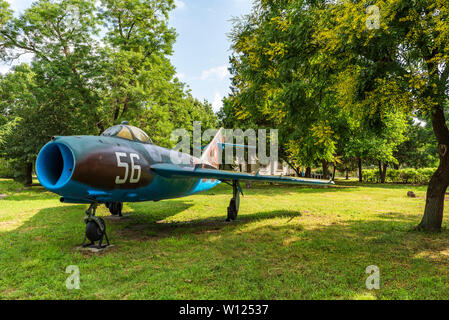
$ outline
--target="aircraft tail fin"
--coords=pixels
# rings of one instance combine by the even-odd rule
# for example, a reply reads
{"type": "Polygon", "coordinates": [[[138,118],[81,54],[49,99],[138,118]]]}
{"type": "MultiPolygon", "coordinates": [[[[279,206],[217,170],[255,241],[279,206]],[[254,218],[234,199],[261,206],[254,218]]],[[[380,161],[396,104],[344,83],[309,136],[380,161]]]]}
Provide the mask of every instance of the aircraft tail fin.
{"type": "Polygon", "coordinates": [[[222,148],[221,144],[223,144],[225,139],[224,134],[224,129],[220,128],[217,133],[212,140],[204,149],[201,158],[202,162],[205,163],[212,165],[213,167],[218,168],[219,166],[220,160],[219,158],[221,154],[220,149],[222,148]]]}

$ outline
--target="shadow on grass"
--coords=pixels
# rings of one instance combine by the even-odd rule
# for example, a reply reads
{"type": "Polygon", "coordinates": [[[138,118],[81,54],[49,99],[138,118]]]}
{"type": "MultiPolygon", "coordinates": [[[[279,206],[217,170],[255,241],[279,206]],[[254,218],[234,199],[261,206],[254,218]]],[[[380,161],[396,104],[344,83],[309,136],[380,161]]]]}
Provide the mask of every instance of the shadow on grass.
{"type": "Polygon", "coordinates": [[[9,182],[9,190],[6,188],[8,184],[4,183],[4,181],[0,181],[0,193],[3,193],[7,195],[7,197],[3,199],[10,201],[21,201],[40,200],[56,198],[59,198],[60,196],[50,192],[41,186],[40,185],[26,186],[21,185],[17,184],[16,188],[11,188],[9,182]],[[2,190],[2,186],[4,187],[2,190]]]}
{"type": "Polygon", "coordinates": [[[392,220],[406,222],[415,222],[416,224],[417,225],[422,217],[422,213],[416,215],[406,214],[399,212],[384,212],[386,213],[377,214],[376,216],[381,219],[386,220],[392,220]]]}
{"type": "Polygon", "coordinates": [[[225,213],[221,218],[214,217],[203,219],[196,219],[188,221],[177,222],[165,221],[161,220],[148,222],[140,219],[133,219],[122,228],[119,236],[129,236],[136,240],[146,240],[149,236],[154,239],[158,239],[175,236],[177,237],[191,233],[196,234],[218,232],[224,228],[231,229],[239,228],[243,225],[258,221],[267,220],[275,218],[289,218],[288,222],[301,215],[300,211],[279,210],[274,211],[269,211],[252,214],[247,214],[239,215],[236,221],[227,222],[225,213]]]}
{"type": "MultiPolygon", "coordinates": [[[[309,194],[315,193],[332,192],[349,192],[358,186],[341,186],[337,185],[325,186],[296,185],[290,184],[277,184],[261,183],[253,184],[251,188],[246,188],[244,183],[240,182],[244,194],[250,194],[254,193],[270,195],[284,194],[285,192],[309,194]]],[[[224,183],[222,183],[216,187],[203,193],[209,195],[218,195],[227,194],[232,195],[232,187],[224,183]]]]}
{"type": "MultiPolygon", "coordinates": [[[[174,235],[179,236],[190,232],[199,233],[226,228],[232,228],[260,220],[272,219],[278,217],[287,217],[290,221],[302,214],[298,211],[279,210],[239,215],[237,220],[232,222],[226,222],[226,213],[221,217],[212,217],[204,219],[196,219],[188,221],[163,221],[166,219],[188,209],[193,205],[193,201],[167,200],[162,202],[152,203],[126,203],[132,211],[124,212],[125,217],[121,220],[105,218],[110,239],[123,240],[144,240],[152,238],[170,237],[174,235]]],[[[42,209],[28,220],[21,226],[11,231],[0,232],[0,241],[12,238],[19,239],[31,232],[32,236],[40,240],[55,242],[55,239],[70,238],[66,233],[77,234],[81,238],[84,234],[85,226],[83,220],[85,211],[88,205],[67,205],[42,209]]]]}

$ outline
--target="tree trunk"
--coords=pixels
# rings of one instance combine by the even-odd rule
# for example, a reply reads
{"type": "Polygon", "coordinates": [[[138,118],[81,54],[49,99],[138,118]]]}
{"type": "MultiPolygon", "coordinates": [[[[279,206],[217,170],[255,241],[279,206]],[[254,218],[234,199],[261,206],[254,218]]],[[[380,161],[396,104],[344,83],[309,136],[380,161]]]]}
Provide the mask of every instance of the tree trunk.
{"type": "MultiPolygon", "coordinates": [[[[441,231],[441,227],[443,218],[444,202],[445,195],[448,184],[447,179],[447,173],[446,178],[440,161],[440,166],[434,174],[430,181],[427,191],[425,208],[424,215],[421,222],[418,226],[418,230],[431,231],[441,231]]],[[[445,160],[446,164],[444,166],[449,166],[449,160],[447,159],[445,160]]],[[[448,158],[446,153],[446,158],[448,158]]]]}
{"type": "Polygon", "coordinates": [[[329,163],[327,161],[323,160],[322,162],[323,178],[324,179],[329,179],[329,174],[328,169],[329,163]]]}
{"type": "Polygon", "coordinates": [[[305,177],[307,178],[311,178],[311,168],[309,167],[307,167],[305,173],[305,177]]]}
{"type": "Polygon", "coordinates": [[[380,160],[378,162],[378,172],[379,170],[377,180],[378,183],[383,183],[381,182],[382,168],[382,164],[380,160]]]}
{"type": "Polygon", "coordinates": [[[386,180],[386,176],[387,164],[385,163],[381,164],[383,163],[380,161],[378,162],[379,170],[379,182],[383,184],[386,180]]]}
{"type": "Polygon", "coordinates": [[[362,176],[362,161],[361,157],[358,157],[358,166],[359,178],[359,182],[362,182],[363,181],[362,176]]]}
{"type": "Polygon", "coordinates": [[[349,170],[346,170],[346,180],[349,180],[349,170]]]}
{"type": "Polygon", "coordinates": [[[335,180],[336,168],[335,162],[333,165],[332,180],[333,182],[335,180]]]}
{"type": "Polygon", "coordinates": [[[439,107],[432,115],[432,119],[433,129],[438,142],[438,151],[440,159],[439,167],[430,180],[427,191],[424,215],[417,229],[427,231],[441,231],[441,227],[443,218],[444,201],[446,190],[449,184],[449,131],[446,125],[446,122],[443,110],[439,107]]]}
{"type": "Polygon", "coordinates": [[[33,165],[30,161],[30,163],[27,163],[26,168],[26,176],[25,185],[30,186],[28,185],[32,185],[32,177],[33,165]]]}

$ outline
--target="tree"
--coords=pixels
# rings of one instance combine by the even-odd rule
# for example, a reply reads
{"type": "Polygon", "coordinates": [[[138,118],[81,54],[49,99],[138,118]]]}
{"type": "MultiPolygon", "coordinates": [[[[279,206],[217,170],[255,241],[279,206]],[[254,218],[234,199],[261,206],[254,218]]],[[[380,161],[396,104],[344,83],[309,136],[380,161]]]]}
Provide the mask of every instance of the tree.
{"type": "MultiPolygon", "coordinates": [[[[0,0],[0,29],[5,23],[6,25],[7,21],[11,19],[12,15],[12,11],[9,7],[9,3],[3,0],[0,0]]],[[[1,48],[4,38],[0,36],[0,48],[1,48]]]]}
{"type": "Polygon", "coordinates": [[[317,49],[312,45],[314,26],[315,8],[304,10],[310,1],[257,1],[253,13],[235,21],[231,39],[234,52],[231,61],[235,93],[232,97],[235,116],[241,120],[251,120],[259,126],[279,129],[279,155],[299,173],[299,167],[312,167],[316,162],[323,166],[323,172],[327,174],[327,166],[333,161],[338,136],[333,129],[336,125],[330,114],[339,114],[339,110],[336,109],[331,88],[329,84],[332,80],[327,70],[321,70],[318,59],[313,56],[317,49]]]}
{"type": "Polygon", "coordinates": [[[364,142],[365,153],[366,157],[374,162],[377,162],[379,169],[379,183],[385,183],[386,176],[386,172],[388,164],[397,164],[397,159],[393,156],[398,147],[405,139],[404,133],[406,129],[406,117],[404,113],[400,112],[389,112],[382,115],[383,119],[377,118],[377,122],[375,117],[368,118],[368,122],[371,127],[369,130],[363,130],[368,133],[364,142]]]}
{"type": "MultiPolygon", "coordinates": [[[[448,85],[449,67],[448,58],[449,48],[448,41],[449,31],[448,20],[449,10],[444,0],[429,1],[425,0],[394,0],[389,1],[371,1],[370,5],[376,5],[382,17],[367,14],[367,3],[363,1],[341,1],[328,4],[322,9],[319,30],[316,34],[316,44],[320,46],[328,64],[337,69],[344,80],[339,87],[340,95],[348,99],[341,99],[361,113],[369,114],[377,110],[403,111],[409,113],[420,112],[429,115],[437,142],[440,163],[428,186],[425,211],[418,229],[432,231],[440,231],[442,222],[445,192],[449,183],[449,133],[444,112],[448,85]]],[[[373,13],[371,6],[368,12],[373,13]]]]}
{"type": "Polygon", "coordinates": [[[422,120],[417,121],[411,117],[408,121],[407,131],[406,134],[407,140],[400,145],[394,155],[394,156],[398,161],[397,169],[401,165],[407,167],[417,168],[436,167],[438,166],[438,158],[437,143],[433,132],[431,123],[427,121],[423,122],[422,120]]]}
{"type": "Polygon", "coordinates": [[[12,61],[24,54],[33,54],[34,58],[29,67],[23,66],[17,67],[2,80],[3,94],[0,103],[6,106],[1,112],[6,123],[3,131],[14,126],[3,139],[9,142],[2,147],[9,158],[29,167],[28,162],[33,162],[39,149],[54,135],[98,134],[110,125],[126,120],[147,130],[155,142],[167,147],[171,146],[170,131],[175,128],[191,128],[193,120],[202,120],[204,129],[215,126],[216,118],[209,103],[195,100],[184,85],[175,78],[175,71],[169,60],[175,36],[174,30],[168,26],[168,13],[174,6],[173,0],[134,0],[130,1],[104,0],[98,8],[94,0],[62,0],[58,1],[38,0],[16,18],[2,12],[0,17],[9,16],[9,21],[1,17],[0,32],[0,60],[12,61]],[[25,90],[26,95],[21,96],[21,90],[25,90]],[[22,140],[25,135],[29,140],[22,140]]]}
{"type": "Polygon", "coordinates": [[[234,92],[230,97],[233,102],[234,114],[239,119],[250,120],[261,126],[279,127],[280,145],[280,154],[285,156],[295,168],[322,165],[325,179],[331,162],[335,164],[343,158],[357,158],[360,165],[363,157],[379,161],[383,169],[381,179],[385,181],[385,170],[388,162],[396,162],[392,154],[403,138],[404,127],[403,114],[392,110],[380,111],[361,115],[345,105],[345,97],[338,90],[344,88],[353,90],[350,74],[346,75],[338,72],[338,65],[328,62],[326,54],[316,41],[316,35],[320,33],[321,11],[328,7],[328,1],[275,1],[261,0],[256,2],[254,12],[235,21],[231,37],[234,53],[231,58],[234,92]]]}

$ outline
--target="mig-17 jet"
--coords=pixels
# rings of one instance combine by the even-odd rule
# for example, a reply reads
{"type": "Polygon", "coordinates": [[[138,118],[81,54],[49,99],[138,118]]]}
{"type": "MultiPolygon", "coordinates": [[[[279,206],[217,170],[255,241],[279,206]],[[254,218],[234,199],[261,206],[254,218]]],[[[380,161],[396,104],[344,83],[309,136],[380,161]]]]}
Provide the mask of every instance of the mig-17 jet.
{"type": "Polygon", "coordinates": [[[106,129],[100,136],[55,136],[40,150],[36,163],[36,169],[38,180],[43,187],[61,196],[60,201],[64,203],[90,204],[85,217],[86,229],[83,246],[86,246],[86,238],[91,241],[90,246],[99,241],[98,247],[102,247],[104,237],[109,245],[104,219],[95,215],[96,208],[101,204],[105,204],[111,214],[121,216],[124,202],[157,201],[188,196],[211,189],[222,182],[228,183],[232,188],[232,196],[227,211],[227,221],[235,220],[239,211],[240,194],[243,194],[239,181],[246,180],[313,185],[333,185],[333,181],[262,175],[219,170],[220,149],[225,145],[224,128],[220,129],[210,143],[204,147],[201,158],[196,157],[155,145],[144,131],[125,122],[106,129]]]}

